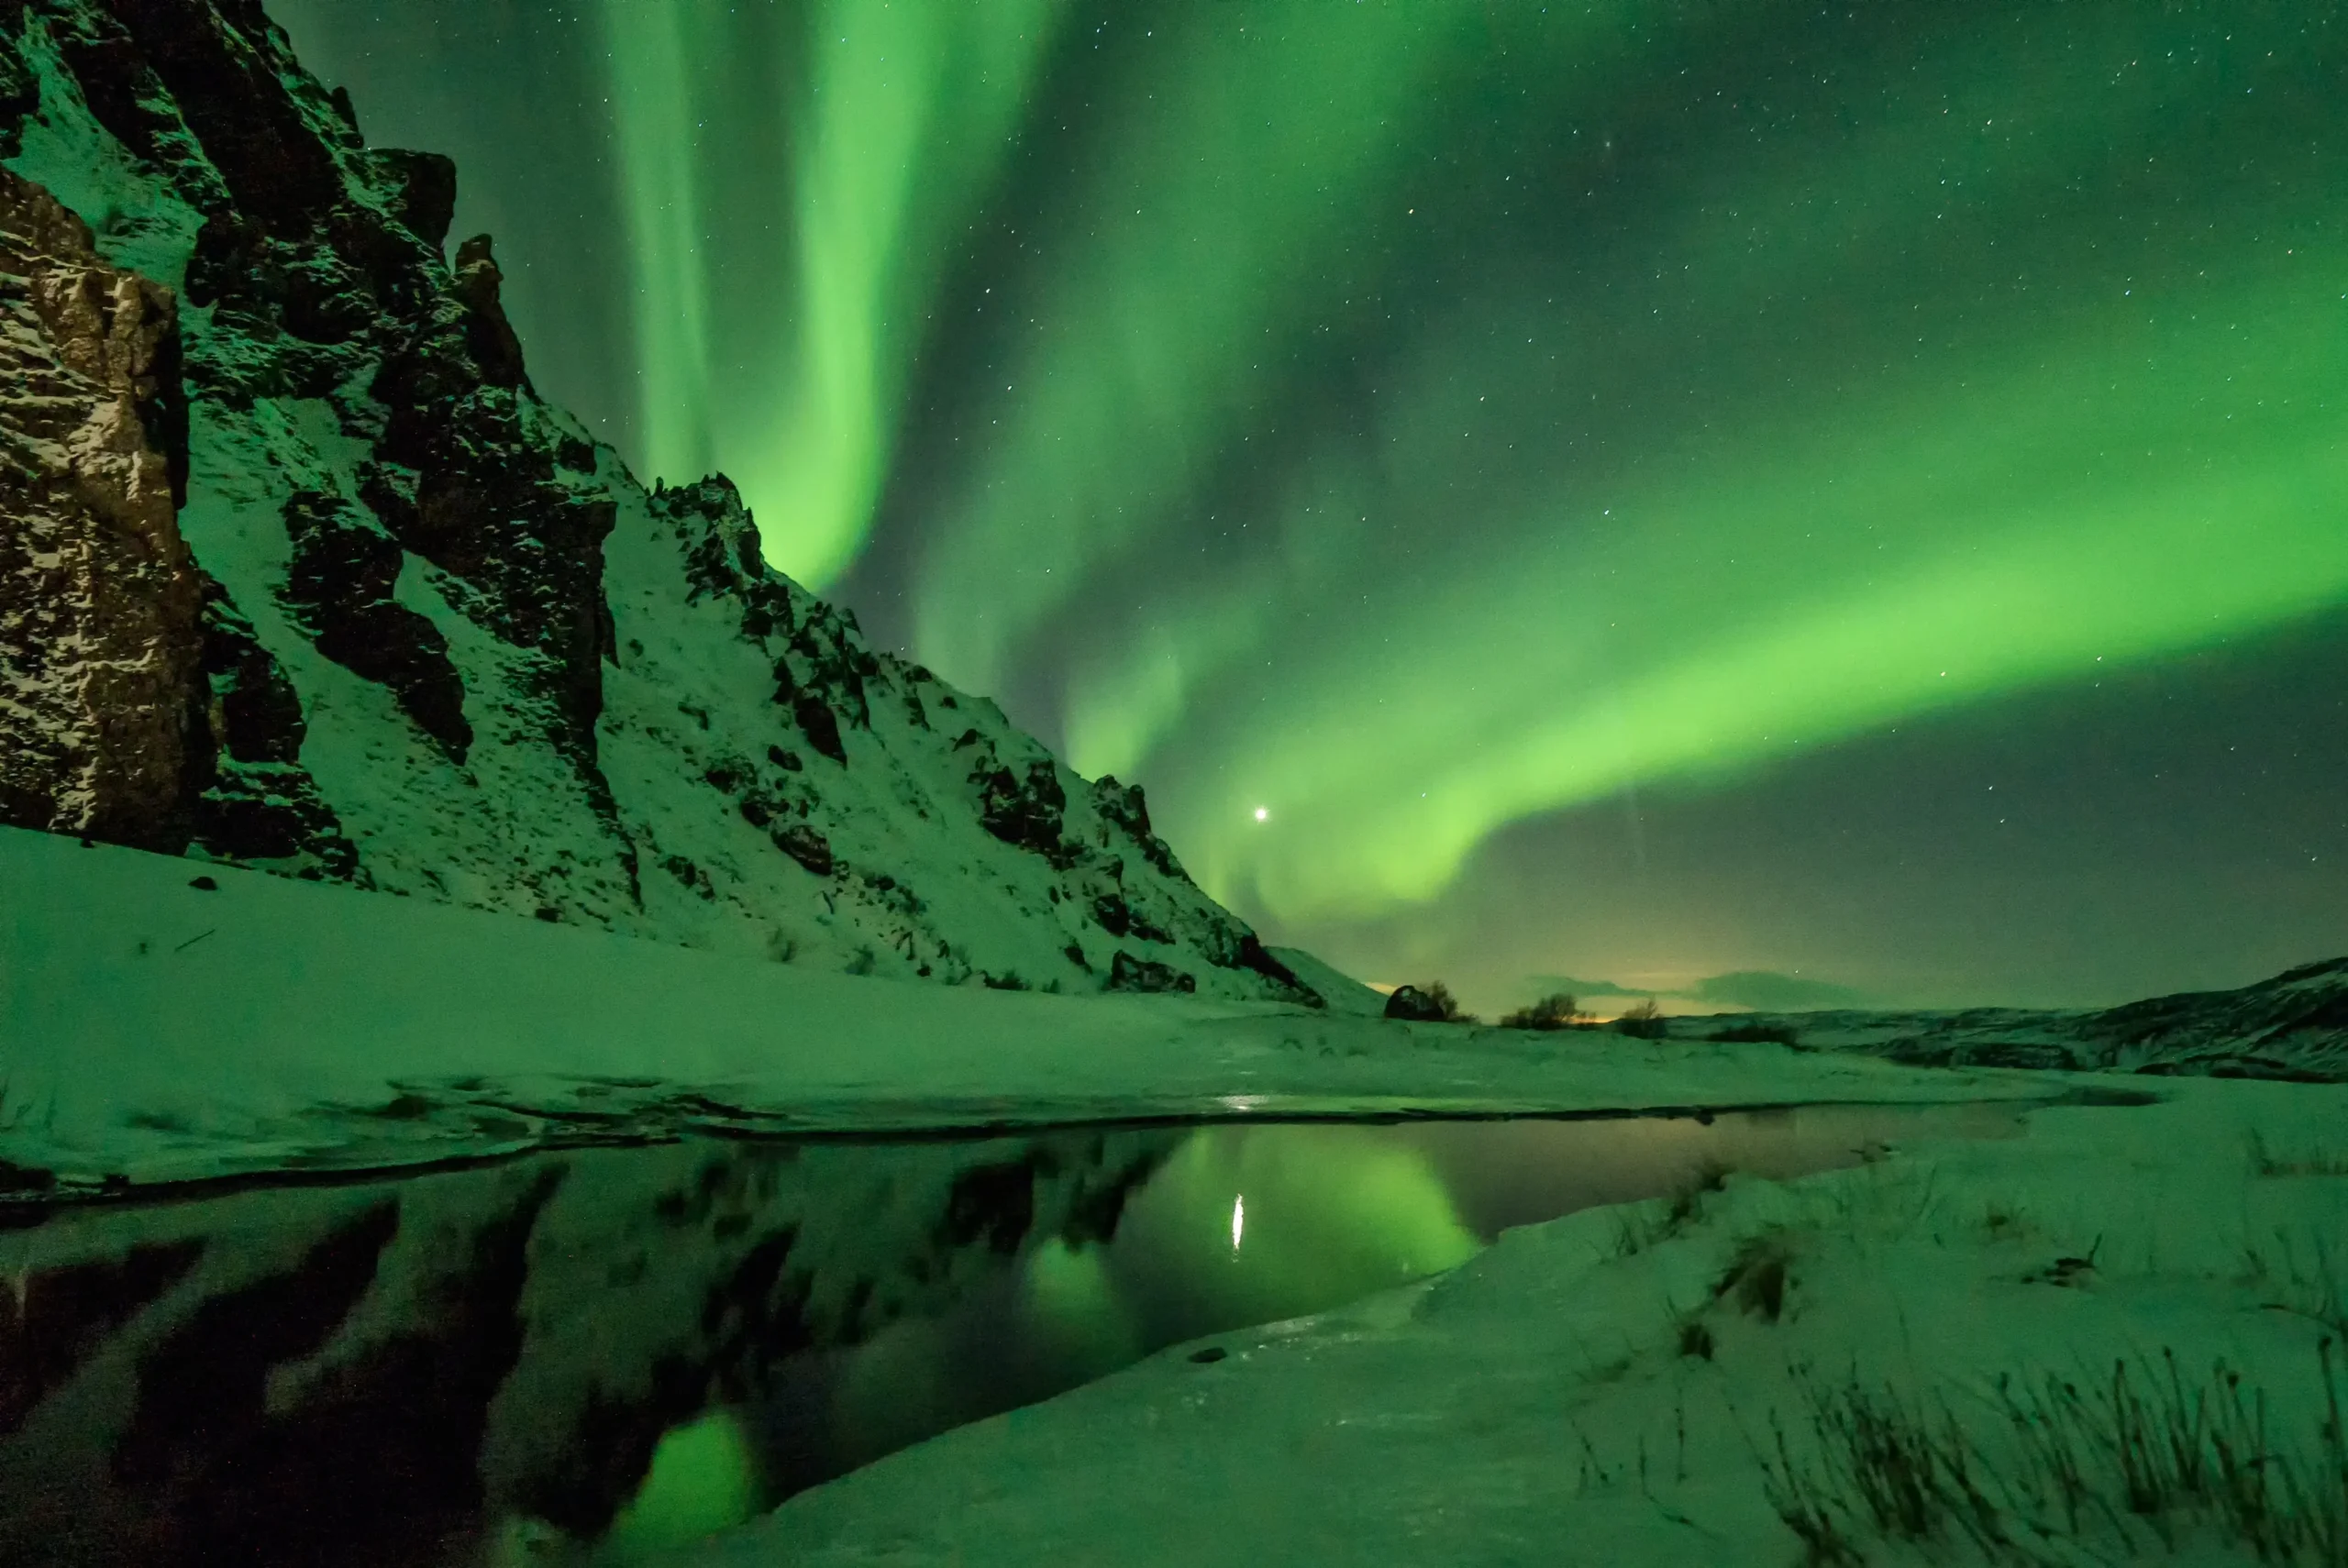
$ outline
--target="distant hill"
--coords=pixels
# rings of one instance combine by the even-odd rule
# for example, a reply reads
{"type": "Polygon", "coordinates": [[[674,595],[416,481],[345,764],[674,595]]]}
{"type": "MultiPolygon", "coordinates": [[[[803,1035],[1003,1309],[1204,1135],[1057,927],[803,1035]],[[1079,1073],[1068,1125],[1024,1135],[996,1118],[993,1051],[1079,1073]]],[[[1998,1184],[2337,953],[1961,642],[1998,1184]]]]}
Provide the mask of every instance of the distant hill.
{"type": "Polygon", "coordinates": [[[2348,1081],[2348,957],[2301,966],[2261,983],[2232,990],[2177,994],[2102,1010],[2052,1010],[1983,1009],[1941,1011],[1840,1010],[1670,1019],[1671,1034],[1681,1038],[1776,1033],[1806,1049],[1851,1051],[1919,1066],[2021,1067],[2321,1081],[2348,1081]]]}

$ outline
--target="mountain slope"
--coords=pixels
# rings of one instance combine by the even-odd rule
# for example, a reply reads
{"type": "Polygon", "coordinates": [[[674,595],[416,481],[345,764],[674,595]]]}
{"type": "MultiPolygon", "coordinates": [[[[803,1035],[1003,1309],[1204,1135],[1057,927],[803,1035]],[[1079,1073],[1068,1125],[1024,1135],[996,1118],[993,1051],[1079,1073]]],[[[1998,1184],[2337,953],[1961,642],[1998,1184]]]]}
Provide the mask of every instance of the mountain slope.
{"type": "MultiPolygon", "coordinates": [[[[1246,929],[1192,885],[1151,824],[1139,790],[1077,778],[995,709],[864,643],[852,619],[762,566],[754,525],[725,480],[648,493],[607,447],[537,396],[499,300],[501,278],[487,236],[443,255],[456,171],[438,156],[368,148],[348,99],[307,75],[255,0],[0,0],[0,161],[88,223],[94,259],[178,296],[161,392],[140,436],[183,480],[175,525],[195,573],[178,623],[140,634],[126,660],[145,672],[150,725],[192,714],[172,787],[89,801],[38,778],[4,797],[6,820],[712,949],[938,980],[1318,1000],[1246,929]]],[[[22,706],[0,708],[11,753],[57,750],[56,722],[22,706]]],[[[23,618],[0,620],[0,668],[15,679],[39,662],[38,640],[23,618]]],[[[46,588],[103,633],[114,602],[46,588]]],[[[13,504],[0,517],[0,547],[26,527],[13,504]]]]}

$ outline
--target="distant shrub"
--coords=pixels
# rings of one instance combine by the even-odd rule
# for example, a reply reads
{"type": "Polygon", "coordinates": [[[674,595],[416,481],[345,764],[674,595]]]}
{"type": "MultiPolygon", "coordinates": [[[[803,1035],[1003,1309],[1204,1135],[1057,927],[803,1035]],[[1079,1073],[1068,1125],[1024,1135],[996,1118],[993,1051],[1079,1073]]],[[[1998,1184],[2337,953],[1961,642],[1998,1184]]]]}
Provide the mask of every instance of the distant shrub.
{"type": "Polygon", "coordinates": [[[1436,980],[1422,986],[1405,985],[1399,987],[1388,998],[1383,1015],[1387,1019],[1411,1021],[1475,1023],[1475,1017],[1463,1011],[1453,995],[1443,982],[1436,980]]]}
{"type": "Polygon", "coordinates": [[[1656,1000],[1648,999],[1626,1008],[1612,1022],[1617,1032],[1629,1036],[1645,1039],[1663,1039],[1668,1036],[1668,1024],[1656,1000]]]}
{"type": "Polygon", "coordinates": [[[1798,1033],[1790,1025],[1741,1021],[1719,1028],[1705,1037],[1710,1041],[1723,1043],[1770,1043],[1791,1046],[1798,1043],[1798,1033]]]}
{"type": "Polygon", "coordinates": [[[1543,997],[1527,1007],[1508,1013],[1498,1021],[1504,1028],[1538,1031],[1556,1031],[1575,1027],[1578,1015],[1577,999],[1569,993],[1559,992],[1543,997]]]}
{"type": "Polygon", "coordinates": [[[1030,988],[1028,983],[1015,972],[1012,971],[1000,976],[981,972],[980,977],[985,987],[990,989],[1024,991],[1030,988]]]}

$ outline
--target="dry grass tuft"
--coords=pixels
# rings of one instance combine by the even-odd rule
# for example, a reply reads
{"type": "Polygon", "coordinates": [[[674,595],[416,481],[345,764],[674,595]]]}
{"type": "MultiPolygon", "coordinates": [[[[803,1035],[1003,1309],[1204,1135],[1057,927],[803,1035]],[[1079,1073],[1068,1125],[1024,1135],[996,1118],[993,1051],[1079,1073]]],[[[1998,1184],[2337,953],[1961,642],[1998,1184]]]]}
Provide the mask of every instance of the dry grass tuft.
{"type": "Polygon", "coordinates": [[[1854,1380],[1837,1386],[1803,1383],[1812,1444],[1801,1454],[1773,1413],[1770,1449],[1760,1453],[1768,1501],[1816,1564],[1863,1564],[1870,1543],[1969,1547],[1988,1562],[2043,1566],[2077,1561],[2079,1550],[2122,1561],[2202,1542],[2289,1568],[2348,1568],[2348,1455],[2333,1340],[2326,1336],[2316,1349],[2324,1408],[2310,1442],[2286,1444],[2272,1432],[2265,1395],[2220,1362],[2205,1379],[2187,1380],[2170,1353],[2150,1378],[2119,1359],[2102,1386],[2088,1388],[2051,1374],[2028,1382],[2000,1377],[1992,1402],[2003,1441],[1985,1438],[1936,1398],[1911,1398],[1854,1380]]]}
{"type": "Polygon", "coordinates": [[[2348,1176],[2348,1155],[2328,1149],[2314,1149],[2293,1158],[2280,1155],[2270,1147],[2262,1132],[2253,1129],[2244,1140],[2251,1166],[2256,1176],[2265,1178],[2304,1176],[2348,1176]]]}
{"type": "Polygon", "coordinates": [[[1770,1233],[1745,1239],[1714,1287],[1714,1301],[1732,1299],[1745,1313],[1773,1323],[1782,1317],[1790,1283],[1791,1253],[1783,1236],[1770,1233]]]}
{"type": "Polygon", "coordinates": [[[1623,1206],[1617,1213],[1613,1251],[1616,1257],[1628,1257],[1684,1232],[1701,1214],[1705,1197],[1723,1190],[1730,1171],[1713,1160],[1700,1162],[1686,1180],[1664,1199],[1623,1206]]]}

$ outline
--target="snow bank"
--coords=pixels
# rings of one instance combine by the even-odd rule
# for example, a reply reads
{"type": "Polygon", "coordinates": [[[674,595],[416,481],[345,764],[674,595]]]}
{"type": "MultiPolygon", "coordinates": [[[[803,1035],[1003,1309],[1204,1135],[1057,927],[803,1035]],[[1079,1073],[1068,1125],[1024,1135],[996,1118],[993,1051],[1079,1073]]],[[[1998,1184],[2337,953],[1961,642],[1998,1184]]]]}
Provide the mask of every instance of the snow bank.
{"type": "Polygon", "coordinates": [[[667,1137],[695,1128],[779,1132],[997,1125],[1200,1115],[1642,1110],[1826,1101],[1889,1102],[2044,1098],[2067,1087],[2040,1075],[1924,1071],[1864,1058],[1800,1055],[1778,1046],[1668,1043],[1394,1023],[1271,1004],[1166,996],[1060,997],[864,978],[708,955],[651,942],[0,829],[0,1154],[21,1188],[140,1185],[259,1171],[392,1165],[562,1144],[667,1137]]]}
{"type": "Polygon", "coordinates": [[[1583,1214],[1519,1231],[1448,1275],[1336,1312],[1214,1339],[1225,1356],[1200,1363],[1185,1346],[1046,1404],[966,1428],[794,1498],[765,1519],[664,1562],[711,1565],[1179,1564],[1192,1568],[1299,1562],[1401,1565],[1795,1563],[1804,1546],[1780,1517],[1788,1477],[1824,1496],[1823,1525],[1870,1563],[1950,1559],[1966,1531],[1927,1505],[1922,1540],[1888,1539],[1834,1474],[1833,1432],[1854,1395],[1877,1414],[1904,1408],[1937,1433],[1954,1419],[1980,1444],[1969,1479],[1989,1504],[1978,1523],[2030,1548],[1997,1560],[2064,1563],[2165,1558],[2165,1530],[2185,1562],[2253,1562],[2252,1547],[2154,1483],[2145,1492],[2181,1505],[2135,1513],[2095,1460],[2076,1529],[2057,1504],[2025,1505],[2034,1469],[2014,1444],[2007,1404],[2071,1397],[2092,1425],[2121,1386],[2163,1443],[2172,1387],[2201,1404],[2206,1449],[2231,1372],[2265,1424],[2262,1443],[2313,1474],[2319,1508],[2331,1490],[2319,1343],[2342,1365],[2343,1264],[2325,1243],[2348,1227],[2348,1088],[2176,1081],[2150,1109],[2042,1109],[2023,1140],[1920,1145],[1866,1166],[1783,1185],[1732,1177],[1723,1192],[1583,1214]]]}

